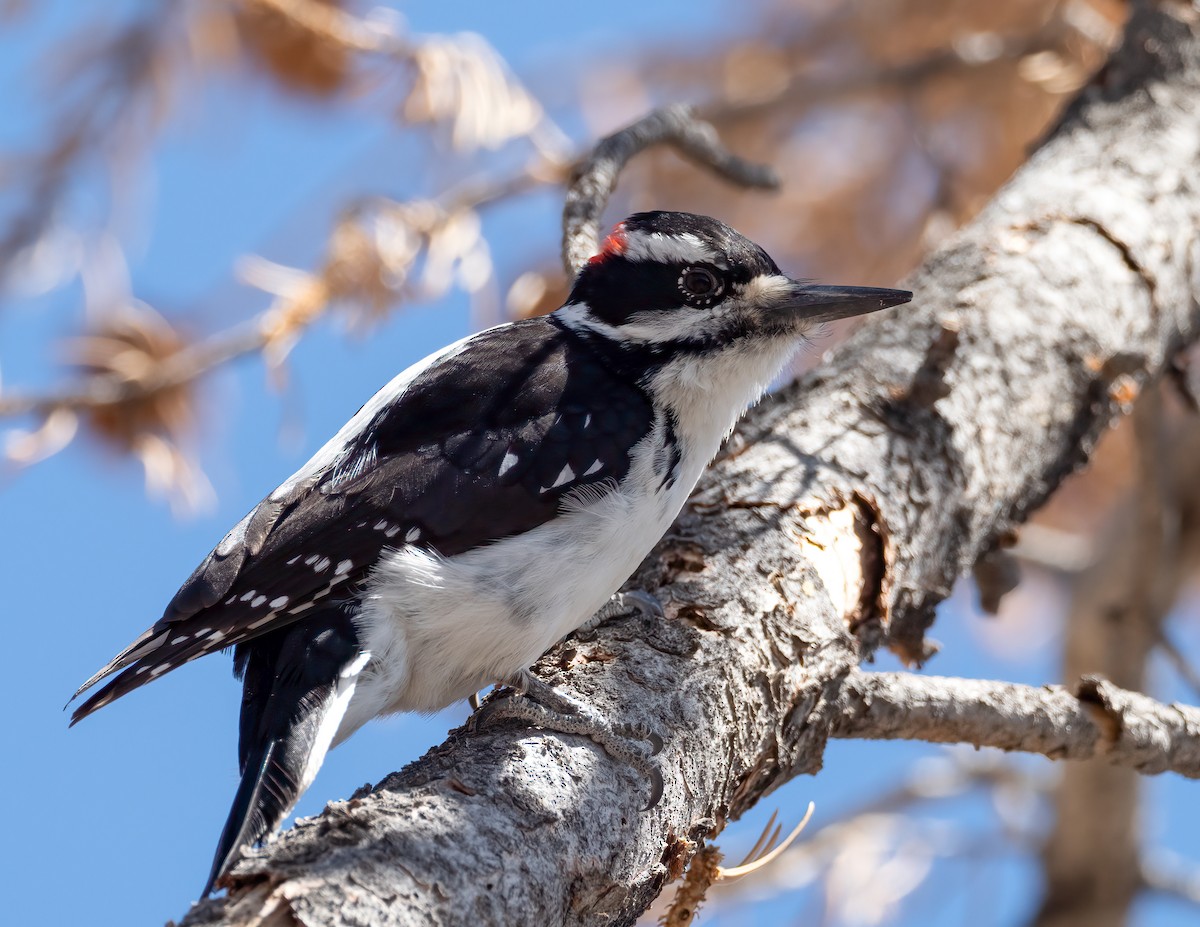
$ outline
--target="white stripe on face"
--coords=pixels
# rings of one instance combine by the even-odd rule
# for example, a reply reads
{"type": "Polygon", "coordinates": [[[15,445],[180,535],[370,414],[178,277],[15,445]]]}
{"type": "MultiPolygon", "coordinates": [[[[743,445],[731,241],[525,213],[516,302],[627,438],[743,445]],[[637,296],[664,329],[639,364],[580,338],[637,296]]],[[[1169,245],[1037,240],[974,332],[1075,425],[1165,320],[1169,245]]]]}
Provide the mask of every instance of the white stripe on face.
{"type": "Polygon", "coordinates": [[[582,303],[568,303],[554,312],[554,316],[574,330],[589,330],[618,342],[629,338],[623,330],[623,326],[613,326],[598,319],[589,312],[587,306],[582,303]]]}
{"type": "Polygon", "coordinates": [[[648,261],[687,264],[706,263],[724,267],[726,261],[696,235],[689,233],[668,235],[658,232],[647,233],[635,230],[627,232],[623,257],[631,261],[648,261]]]}
{"type": "Polygon", "coordinates": [[[712,309],[697,309],[689,307],[682,307],[673,310],[653,311],[637,313],[619,327],[624,337],[637,341],[652,343],[679,341],[702,340],[720,330],[723,319],[727,313],[719,307],[712,309]]]}

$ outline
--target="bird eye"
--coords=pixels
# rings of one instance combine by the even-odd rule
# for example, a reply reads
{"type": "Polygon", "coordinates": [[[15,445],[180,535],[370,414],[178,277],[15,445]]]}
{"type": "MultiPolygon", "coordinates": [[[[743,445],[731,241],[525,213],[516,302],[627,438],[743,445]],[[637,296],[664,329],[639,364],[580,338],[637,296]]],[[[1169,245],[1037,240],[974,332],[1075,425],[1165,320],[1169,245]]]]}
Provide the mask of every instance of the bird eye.
{"type": "Polygon", "coordinates": [[[679,278],[679,286],[686,296],[691,297],[693,302],[697,302],[702,305],[710,305],[720,294],[723,287],[719,278],[710,269],[697,267],[687,267],[679,278]]]}

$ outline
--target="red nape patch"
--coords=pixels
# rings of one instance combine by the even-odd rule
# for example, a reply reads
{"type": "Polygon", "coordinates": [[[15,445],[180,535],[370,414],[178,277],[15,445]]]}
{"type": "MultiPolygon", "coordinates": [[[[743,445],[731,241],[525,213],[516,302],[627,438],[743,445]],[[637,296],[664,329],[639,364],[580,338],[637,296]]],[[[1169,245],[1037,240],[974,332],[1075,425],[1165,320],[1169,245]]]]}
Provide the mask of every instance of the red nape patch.
{"type": "Polygon", "coordinates": [[[599,252],[589,259],[588,264],[599,264],[613,256],[625,253],[627,246],[627,239],[624,222],[616,225],[602,244],[599,252]]]}

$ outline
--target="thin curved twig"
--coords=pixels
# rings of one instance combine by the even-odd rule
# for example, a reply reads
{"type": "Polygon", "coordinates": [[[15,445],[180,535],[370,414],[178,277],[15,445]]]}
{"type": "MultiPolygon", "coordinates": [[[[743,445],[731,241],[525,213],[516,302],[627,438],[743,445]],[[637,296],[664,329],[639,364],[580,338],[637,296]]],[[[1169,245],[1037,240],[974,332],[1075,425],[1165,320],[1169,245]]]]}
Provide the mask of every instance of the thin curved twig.
{"type": "Polygon", "coordinates": [[[602,139],[578,165],[566,194],[563,218],[562,256],[566,272],[572,277],[597,250],[599,241],[599,219],[612,194],[621,171],[631,158],[652,145],[668,143],[694,161],[734,184],[753,188],[776,189],[780,180],[772,168],[747,161],[733,154],[724,147],[712,125],[696,117],[691,106],[672,105],[653,111],[636,122],[602,139]]]}

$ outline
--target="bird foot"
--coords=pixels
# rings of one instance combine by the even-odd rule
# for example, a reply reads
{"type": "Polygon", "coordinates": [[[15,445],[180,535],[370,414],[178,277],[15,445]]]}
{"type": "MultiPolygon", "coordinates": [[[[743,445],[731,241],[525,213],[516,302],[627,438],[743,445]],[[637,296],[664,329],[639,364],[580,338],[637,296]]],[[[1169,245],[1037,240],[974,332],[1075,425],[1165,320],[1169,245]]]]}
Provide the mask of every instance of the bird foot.
{"type": "Polygon", "coordinates": [[[613,594],[607,603],[572,634],[578,639],[587,639],[595,629],[605,622],[617,618],[637,616],[647,624],[664,618],[665,614],[662,604],[652,595],[642,590],[630,590],[613,594]]]}
{"type": "Polygon", "coordinates": [[[489,700],[472,719],[471,727],[477,729],[502,720],[516,720],[558,733],[584,736],[601,746],[610,757],[632,767],[647,778],[650,788],[650,798],[642,811],[647,811],[658,805],[664,790],[664,781],[659,765],[654,759],[664,746],[663,738],[643,723],[614,724],[599,716],[587,704],[562,694],[524,669],[512,678],[503,682],[511,688],[510,696],[489,700]]]}

